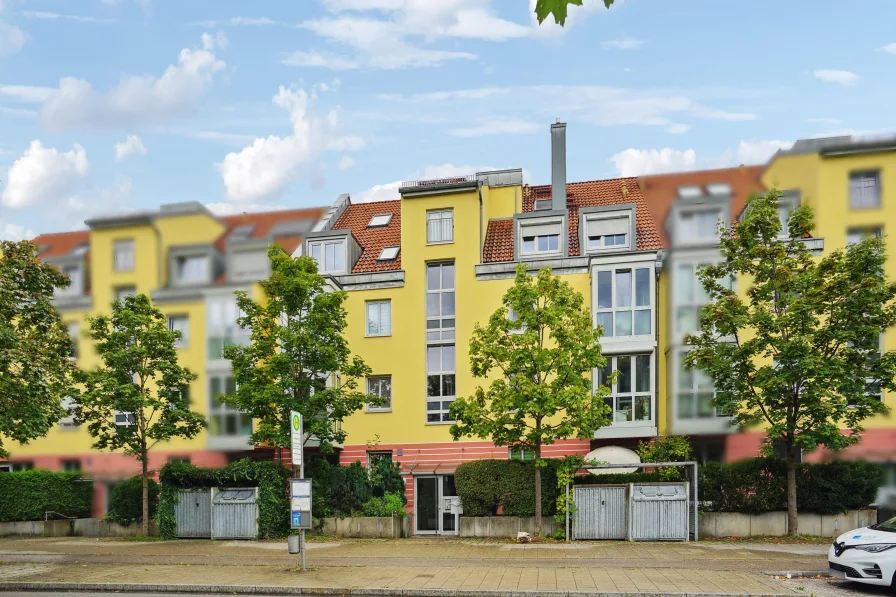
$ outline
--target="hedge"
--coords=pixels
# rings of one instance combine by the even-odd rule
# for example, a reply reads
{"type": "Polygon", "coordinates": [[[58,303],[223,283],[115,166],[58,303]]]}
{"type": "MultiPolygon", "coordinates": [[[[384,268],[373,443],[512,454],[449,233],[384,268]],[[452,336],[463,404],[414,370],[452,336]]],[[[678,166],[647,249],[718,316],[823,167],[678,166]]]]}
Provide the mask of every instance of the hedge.
{"type": "Polygon", "coordinates": [[[82,477],[80,473],[72,472],[55,472],[40,470],[0,473],[0,522],[45,520],[45,512],[52,511],[69,517],[84,518],[91,516],[93,499],[93,481],[82,477]]]}
{"type": "MultiPolygon", "coordinates": [[[[730,464],[711,462],[700,467],[700,496],[704,509],[711,511],[753,514],[786,510],[786,463],[783,459],[769,457],[752,459],[730,464]]],[[[856,461],[838,461],[818,464],[801,463],[797,465],[797,511],[824,514],[835,514],[866,507],[876,499],[878,489],[884,484],[884,470],[876,464],[856,461]]]]}
{"type": "MultiPolygon", "coordinates": [[[[126,526],[134,522],[142,522],[142,477],[138,475],[116,484],[112,490],[110,498],[110,506],[106,517],[112,521],[126,526]]],[[[150,519],[154,518],[156,514],[160,491],[160,486],[154,479],[148,479],[148,490],[150,519]]]]}
{"type": "Polygon", "coordinates": [[[312,512],[314,517],[320,518],[330,516],[349,516],[363,511],[366,504],[373,498],[380,498],[388,494],[395,494],[399,496],[402,504],[406,503],[405,492],[405,483],[400,471],[400,464],[384,460],[377,461],[372,471],[365,468],[357,461],[347,466],[334,465],[323,459],[314,459],[306,467],[306,476],[312,479],[312,512]]]}
{"type": "Polygon", "coordinates": [[[287,487],[290,472],[279,463],[271,461],[259,462],[246,458],[219,469],[199,467],[183,462],[170,462],[160,470],[162,489],[157,515],[159,534],[166,538],[174,538],[176,533],[174,510],[178,490],[195,488],[258,487],[258,537],[264,539],[283,537],[289,533],[289,504],[287,487]]]}
{"type": "MultiPolygon", "coordinates": [[[[455,485],[463,506],[465,516],[491,516],[497,514],[499,506],[503,506],[503,516],[535,516],[535,467],[531,461],[487,459],[465,463],[458,466],[455,472],[455,485]]],[[[542,498],[542,516],[552,516],[556,509],[556,499],[558,494],[557,479],[557,460],[547,460],[541,472],[542,498]]]]}

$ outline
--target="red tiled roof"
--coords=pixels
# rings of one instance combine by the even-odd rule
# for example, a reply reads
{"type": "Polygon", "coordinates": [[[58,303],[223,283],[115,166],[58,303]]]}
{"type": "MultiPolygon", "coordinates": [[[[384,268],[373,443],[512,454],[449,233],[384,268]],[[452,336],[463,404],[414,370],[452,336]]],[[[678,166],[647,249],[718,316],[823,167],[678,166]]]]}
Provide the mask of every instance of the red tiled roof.
{"type": "Polygon", "coordinates": [[[658,225],[658,230],[662,244],[668,247],[668,241],[663,225],[672,204],[677,196],[677,188],[681,186],[726,183],[730,185],[732,192],[730,213],[734,219],[743,209],[747,200],[753,194],[767,190],[760,179],[764,166],[741,167],[645,176],[639,178],[638,181],[648,207],[658,225]]]}
{"type": "Polygon", "coordinates": [[[391,261],[376,261],[383,248],[389,246],[399,246],[401,242],[401,205],[400,200],[387,201],[353,204],[346,207],[333,227],[334,230],[350,230],[362,249],[362,254],[352,271],[356,273],[397,270],[401,270],[401,251],[396,259],[391,261]],[[390,223],[383,227],[368,228],[369,220],[375,215],[393,213],[390,223]]]}
{"type": "Polygon", "coordinates": [[[514,236],[513,231],[514,223],[513,219],[503,219],[501,220],[489,220],[487,228],[486,235],[483,247],[483,262],[492,262],[511,261],[514,257],[514,236]]]}
{"type": "Polygon", "coordinates": [[[50,258],[68,255],[72,250],[81,245],[89,242],[89,230],[71,232],[42,234],[34,238],[31,242],[39,249],[42,247],[47,247],[38,255],[42,258],[50,258]]]}
{"type": "MultiPolygon", "coordinates": [[[[654,250],[662,248],[658,228],[647,207],[636,178],[620,178],[614,179],[573,183],[567,183],[567,208],[569,212],[569,256],[576,256],[580,255],[578,227],[579,208],[586,207],[632,203],[636,203],[637,250],[654,250]]],[[[511,220],[490,221],[484,245],[483,262],[509,261],[513,259],[513,224],[511,220]]],[[[534,200],[551,198],[551,185],[524,187],[523,198],[523,212],[533,212],[534,200]]]]}
{"type": "MultiPolygon", "coordinates": [[[[225,249],[228,238],[235,228],[245,225],[250,225],[254,226],[249,238],[263,238],[267,236],[275,224],[280,221],[310,220],[317,221],[327,212],[326,206],[288,210],[280,210],[265,212],[247,213],[218,217],[219,221],[227,227],[215,242],[216,248],[223,253],[225,249]]],[[[287,242],[277,241],[285,250],[291,254],[299,244],[293,240],[287,242]],[[288,246],[293,247],[288,250],[288,246]]],[[[283,239],[294,239],[298,237],[290,236],[283,239]]]]}

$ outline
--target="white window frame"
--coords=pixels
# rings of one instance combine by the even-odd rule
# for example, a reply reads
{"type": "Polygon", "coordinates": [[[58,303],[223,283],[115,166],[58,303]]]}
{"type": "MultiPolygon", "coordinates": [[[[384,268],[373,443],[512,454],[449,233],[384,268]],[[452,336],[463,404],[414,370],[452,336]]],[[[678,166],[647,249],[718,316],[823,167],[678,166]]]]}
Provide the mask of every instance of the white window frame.
{"type": "Polygon", "coordinates": [[[221,401],[216,400],[217,396],[229,393],[228,382],[229,378],[234,393],[238,387],[231,372],[210,372],[207,379],[209,407],[208,413],[209,421],[209,427],[208,432],[210,437],[219,438],[247,438],[252,432],[252,419],[245,413],[221,401]],[[227,417],[235,417],[237,422],[237,433],[233,434],[219,432],[227,428],[224,422],[227,417]],[[214,433],[212,423],[213,417],[220,417],[218,433],[214,433]],[[243,427],[244,419],[248,420],[249,428],[249,434],[241,433],[243,427]],[[213,380],[218,380],[219,393],[215,394],[212,390],[213,380]]]}
{"type": "Polygon", "coordinates": [[[441,208],[443,209],[430,210],[426,212],[426,239],[427,245],[444,244],[449,244],[454,242],[453,232],[454,228],[453,208],[441,208]],[[447,237],[444,236],[447,231],[447,237]]]}
{"type": "Polygon", "coordinates": [[[456,319],[457,315],[456,292],[456,283],[457,269],[454,262],[433,262],[426,265],[425,275],[426,293],[426,337],[427,343],[454,343],[456,339],[456,319]],[[439,273],[439,288],[430,290],[429,285],[430,272],[438,267],[439,273]],[[451,287],[442,287],[444,280],[443,269],[449,266],[453,269],[451,287]],[[430,315],[428,306],[433,295],[438,295],[439,313],[430,315]],[[446,295],[453,295],[454,301],[454,307],[451,313],[445,312],[446,295]],[[432,327],[432,323],[439,324],[432,327]]]}
{"type": "Polygon", "coordinates": [[[128,286],[115,287],[113,294],[114,294],[113,299],[124,300],[128,296],[136,296],[137,292],[136,286],[128,285],[128,286]]]}
{"type": "Polygon", "coordinates": [[[508,460],[532,461],[535,457],[533,448],[518,446],[519,447],[509,446],[508,449],[508,460]]]}
{"type": "Polygon", "coordinates": [[[672,298],[673,308],[672,314],[673,326],[676,336],[698,333],[700,329],[699,322],[699,315],[702,307],[711,302],[702,289],[702,285],[697,275],[699,269],[706,266],[715,265],[715,259],[676,261],[674,265],[672,298]],[[694,319],[695,325],[693,330],[683,330],[679,324],[679,312],[682,308],[692,310],[695,314],[694,319]],[[679,295],[679,290],[684,282],[682,268],[690,268],[689,281],[692,291],[688,301],[682,301],[679,295]]]}
{"type": "Polygon", "coordinates": [[[383,406],[368,404],[366,408],[367,412],[375,413],[380,412],[392,412],[392,375],[372,375],[367,378],[367,394],[382,397],[384,396],[379,392],[382,390],[382,382],[387,381],[389,390],[388,403],[383,406]]]}
{"type": "Polygon", "coordinates": [[[562,243],[561,234],[537,235],[527,235],[525,232],[525,226],[521,230],[521,242],[520,253],[522,256],[537,255],[551,255],[560,254],[562,249],[562,243]],[[532,239],[533,245],[533,250],[525,250],[526,239],[532,239]],[[550,239],[556,238],[557,244],[557,248],[550,248],[550,239]],[[539,248],[543,239],[548,244],[548,248],[539,248]]]}
{"type": "Polygon", "coordinates": [[[393,261],[397,258],[400,251],[400,246],[387,246],[383,248],[377,258],[377,261],[393,261]]]}
{"type": "Polygon", "coordinates": [[[344,274],[347,270],[347,248],[345,239],[329,239],[309,242],[309,254],[318,264],[320,274],[344,274]],[[342,259],[341,263],[329,263],[327,256],[327,246],[333,246],[333,261],[338,261],[336,253],[336,247],[340,245],[342,252],[342,259]],[[320,259],[314,255],[316,250],[318,252],[320,259]]]}
{"type": "Polygon", "coordinates": [[[372,216],[367,226],[369,228],[381,227],[385,227],[389,225],[393,216],[393,213],[388,213],[384,214],[376,214],[372,216]]]}
{"type": "Polygon", "coordinates": [[[622,262],[597,266],[593,268],[593,323],[595,327],[606,319],[600,315],[612,314],[613,330],[607,330],[605,326],[602,342],[607,341],[617,342],[632,341],[642,341],[648,338],[652,339],[655,334],[655,270],[653,261],[640,261],[636,262],[622,262]],[[629,306],[617,306],[617,272],[629,270],[631,274],[631,300],[629,306]],[[637,299],[637,271],[641,269],[647,269],[648,291],[648,305],[636,305],[637,299]],[[612,307],[600,307],[600,274],[609,272],[611,284],[610,289],[612,307]],[[631,334],[627,335],[616,335],[615,325],[618,313],[630,312],[632,321],[631,334]],[[636,335],[635,312],[641,312],[648,311],[650,323],[648,333],[636,335]]]}
{"type": "Polygon", "coordinates": [[[209,255],[205,254],[199,254],[197,255],[180,255],[175,258],[176,275],[178,283],[186,285],[206,283],[209,279],[210,261],[209,255]],[[189,271],[192,275],[192,269],[196,269],[198,274],[200,267],[193,264],[197,263],[201,263],[201,274],[197,277],[185,277],[184,273],[189,271]]]}
{"type": "Polygon", "coordinates": [[[678,368],[674,388],[676,419],[680,421],[708,421],[716,419],[727,419],[731,417],[723,412],[718,408],[711,405],[716,394],[713,381],[707,374],[698,368],[687,368],[684,363],[685,358],[689,350],[685,348],[679,350],[677,356],[677,364],[678,368]],[[701,395],[710,395],[710,409],[705,417],[700,415],[701,395]],[[690,395],[693,407],[688,413],[684,413],[681,399],[683,395],[690,395]],[[681,387],[686,375],[691,380],[688,388],[681,387]],[[701,388],[698,384],[701,378],[705,381],[706,385],[701,388]]]}
{"type": "Polygon", "coordinates": [[[71,412],[75,406],[73,397],[66,396],[61,399],[61,405],[67,414],[59,419],[59,424],[60,429],[65,430],[74,430],[80,427],[75,423],[74,416],[71,412]]]}
{"type": "Polygon", "coordinates": [[[866,227],[852,227],[848,229],[846,235],[846,245],[855,244],[869,237],[881,238],[883,235],[883,226],[868,226],[866,227]],[[857,235],[859,239],[855,239],[857,235]]]}
{"type": "Polygon", "coordinates": [[[599,252],[616,251],[626,249],[630,249],[632,245],[631,222],[632,216],[627,212],[597,212],[599,213],[587,214],[582,218],[580,225],[583,231],[581,236],[585,252],[599,252]],[[601,220],[624,220],[624,232],[616,234],[595,236],[593,237],[588,234],[588,223],[601,220]],[[608,237],[623,236],[623,242],[619,244],[605,244],[608,237]],[[592,238],[598,239],[597,243],[592,246],[592,238]]]}
{"type": "Polygon", "coordinates": [[[251,331],[240,327],[237,320],[244,315],[238,305],[234,296],[218,296],[206,298],[206,348],[208,361],[218,361],[225,360],[222,354],[224,347],[231,345],[246,345],[250,340],[251,331]],[[219,342],[221,346],[221,350],[214,350],[219,342]],[[215,320],[219,315],[219,321],[215,320]]]}
{"type": "Polygon", "coordinates": [[[449,417],[445,403],[449,405],[455,401],[457,396],[457,352],[455,343],[433,344],[427,345],[426,364],[426,413],[428,425],[442,425],[456,422],[449,417]],[[438,396],[429,396],[429,378],[433,376],[438,376],[440,393],[438,396]],[[445,380],[446,376],[453,376],[454,394],[440,394],[444,389],[445,380]],[[454,352],[454,367],[445,367],[444,350],[451,348],[454,352]],[[440,361],[437,367],[430,368],[430,349],[438,349],[440,361]],[[430,408],[430,402],[438,403],[438,408],[430,408]],[[440,420],[434,422],[429,419],[434,415],[440,420]]]}
{"type": "Polygon", "coordinates": [[[113,272],[130,272],[135,270],[135,243],[134,239],[121,239],[113,241],[113,272]]]}
{"type": "Polygon", "coordinates": [[[190,325],[189,316],[185,314],[174,314],[167,316],[167,322],[168,330],[172,332],[176,331],[178,328],[172,324],[175,323],[173,322],[182,320],[185,324],[183,329],[181,338],[176,340],[174,344],[175,348],[179,349],[186,348],[189,344],[189,327],[190,325]]]}
{"type": "Polygon", "coordinates": [[[368,470],[372,469],[373,464],[377,460],[382,459],[388,455],[389,462],[393,462],[393,450],[369,450],[366,454],[366,458],[367,466],[368,470]]]}
{"type": "Polygon", "coordinates": [[[365,333],[365,337],[386,337],[391,336],[392,326],[391,299],[380,299],[366,302],[365,309],[366,318],[365,333]],[[372,307],[376,312],[375,316],[376,320],[376,333],[371,332],[372,312],[372,307]],[[384,330],[383,319],[383,308],[388,309],[388,328],[384,330]]]}
{"type": "Polygon", "coordinates": [[[683,209],[678,212],[676,227],[677,237],[682,242],[690,242],[692,241],[703,242],[712,240],[719,241],[719,222],[723,215],[723,210],[717,208],[707,207],[700,207],[702,208],[683,209]],[[703,235],[699,233],[699,218],[710,214],[714,216],[714,226],[712,234],[703,235]]]}
{"type": "Polygon", "coordinates": [[[128,426],[136,424],[136,420],[135,413],[130,412],[126,412],[115,410],[114,413],[114,424],[117,426],[128,426]]]}
{"type": "MultiPolygon", "coordinates": [[[[629,392],[620,392],[618,388],[619,374],[610,388],[611,392],[609,396],[604,396],[604,400],[612,400],[611,427],[655,427],[656,407],[655,369],[656,365],[655,352],[643,353],[638,353],[605,355],[610,372],[618,370],[618,360],[624,358],[629,358],[631,363],[631,386],[629,392]],[[649,369],[648,377],[649,391],[637,391],[638,357],[646,357],[649,369]],[[650,413],[647,419],[635,418],[638,403],[637,398],[647,395],[650,413]],[[631,399],[631,414],[632,420],[617,420],[618,413],[623,411],[619,404],[626,399],[631,399]]],[[[601,386],[601,370],[597,369],[593,373],[594,392],[601,386]]]]}
{"type": "Polygon", "coordinates": [[[850,172],[848,181],[849,205],[849,209],[876,209],[880,208],[882,204],[881,187],[881,177],[879,171],[872,170],[870,171],[860,171],[850,172]]]}
{"type": "Polygon", "coordinates": [[[57,289],[56,294],[61,297],[70,296],[79,296],[83,294],[84,288],[83,274],[84,270],[83,265],[78,264],[74,265],[66,265],[61,268],[62,273],[66,275],[70,280],[70,285],[66,287],[57,289]]]}

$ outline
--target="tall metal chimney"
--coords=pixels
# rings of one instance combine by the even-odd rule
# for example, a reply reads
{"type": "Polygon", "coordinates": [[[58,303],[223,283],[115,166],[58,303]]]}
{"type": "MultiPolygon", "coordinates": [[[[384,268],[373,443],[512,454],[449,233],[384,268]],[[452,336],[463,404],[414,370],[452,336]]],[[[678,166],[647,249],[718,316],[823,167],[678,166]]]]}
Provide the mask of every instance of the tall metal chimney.
{"type": "Polygon", "coordinates": [[[557,122],[551,125],[552,171],[552,210],[566,210],[567,207],[566,202],[567,193],[566,186],[566,123],[561,122],[558,118],[557,122]]]}

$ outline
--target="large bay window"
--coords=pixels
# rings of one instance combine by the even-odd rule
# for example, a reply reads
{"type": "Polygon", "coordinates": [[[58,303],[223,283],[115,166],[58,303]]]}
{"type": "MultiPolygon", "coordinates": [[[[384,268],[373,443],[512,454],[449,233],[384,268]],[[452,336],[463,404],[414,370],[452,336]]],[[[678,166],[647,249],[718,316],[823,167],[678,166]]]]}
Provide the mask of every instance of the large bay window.
{"type": "Polygon", "coordinates": [[[679,368],[676,392],[677,412],[677,419],[702,419],[727,416],[722,412],[716,409],[712,403],[714,396],[714,385],[711,378],[698,368],[689,368],[684,365],[684,360],[687,354],[686,350],[679,354],[679,368]]]}
{"type": "Polygon", "coordinates": [[[455,267],[453,263],[434,263],[427,266],[426,315],[426,342],[455,341],[455,267]]]}
{"type": "Polygon", "coordinates": [[[431,423],[452,421],[448,411],[456,396],[456,365],[455,344],[427,346],[427,422],[431,423]]]}
{"type": "Polygon", "coordinates": [[[456,396],[455,382],[456,378],[455,317],[455,263],[431,263],[427,265],[426,310],[427,423],[440,423],[452,421],[448,411],[456,396]]]}
{"type": "Polygon", "coordinates": [[[616,379],[610,387],[611,393],[603,399],[610,408],[612,424],[636,424],[643,425],[652,423],[653,387],[652,354],[628,355],[606,356],[607,364],[598,372],[597,381],[598,386],[606,385],[613,370],[617,372],[616,379]]]}
{"type": "Polygon", "coordinates": [[[708,264],[682,263],[675,268],[674,292],[675,296],[675,329],[680,334],[695,333],[699,330],[699,319],[700,309],[711,301],[697,275],[698,270],[708,264]]]}
{"type": "Polygon", "coordinates": [[[651,268],[628,266],[596,271],[597,294],[595,324],[603,327],[604,336],[615,337],[647,336],[652,333],[651,268]]]}

